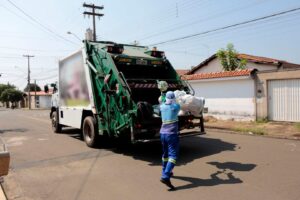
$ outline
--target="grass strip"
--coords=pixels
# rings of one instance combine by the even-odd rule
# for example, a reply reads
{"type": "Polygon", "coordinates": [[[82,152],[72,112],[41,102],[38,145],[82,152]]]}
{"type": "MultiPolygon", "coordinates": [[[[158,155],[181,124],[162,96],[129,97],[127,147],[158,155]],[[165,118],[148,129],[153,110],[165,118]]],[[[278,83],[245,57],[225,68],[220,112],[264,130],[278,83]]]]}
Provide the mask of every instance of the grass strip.
{"type": "Polygon", "coordinates": [[[233,127],[232,130],[234,131],[253,134],[258,135],[266,135],[266,133],[264,129],[263,128],[255,127],[233,127]]]}

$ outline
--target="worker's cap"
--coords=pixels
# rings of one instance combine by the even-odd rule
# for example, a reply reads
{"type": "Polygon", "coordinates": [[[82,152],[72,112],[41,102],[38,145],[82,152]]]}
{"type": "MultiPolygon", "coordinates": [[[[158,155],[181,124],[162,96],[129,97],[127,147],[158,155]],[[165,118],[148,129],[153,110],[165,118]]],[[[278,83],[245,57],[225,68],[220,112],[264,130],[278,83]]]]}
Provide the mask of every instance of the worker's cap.
{"type": "Polygon", "coordinates": [[[175,102],[175,96],[174,92],[170,91],[169,90],[166,94],[166,100],[165,104],[170,104],[175,102]]]}

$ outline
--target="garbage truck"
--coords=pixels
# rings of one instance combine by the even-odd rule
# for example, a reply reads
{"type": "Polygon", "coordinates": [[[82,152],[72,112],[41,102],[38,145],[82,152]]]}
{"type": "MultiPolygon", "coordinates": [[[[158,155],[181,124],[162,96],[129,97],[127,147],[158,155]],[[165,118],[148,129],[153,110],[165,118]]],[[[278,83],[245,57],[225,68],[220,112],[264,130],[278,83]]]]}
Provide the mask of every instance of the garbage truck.
{"type": "MultiPolygon", "coordinates": [[[[160,83],[167,83],[167,90],[183,92],[188,95],[193,96],[194,92],[190,85],[179,76],[165,55],[164,51],[159,51],[155,48],[151,49],[145,46],[130,45],[117,43],[108,41],[83,41],[83,47],[78,51],[59,61],[59,76],[57,90],[52,96],[52,105],[50,114],[50,118],[52,123],[52,128],[55,133],[60,133],[64,127],[72,127],[82,130],[83,138],[86,143],[89,147],[93,147],[104,138],[110,137],[115,138],[119,138],[130,141],[133,143],[154,141],[159,139],[159,130],[162,122],[160,117],[159,104],[163,102],[164,91],[159,88],[160,83]]],[[[196,135],[205,134],[203,119],[203,109],[202,107],[196,115],[186,110],[178,116],[181,137],[196,135]]]]}

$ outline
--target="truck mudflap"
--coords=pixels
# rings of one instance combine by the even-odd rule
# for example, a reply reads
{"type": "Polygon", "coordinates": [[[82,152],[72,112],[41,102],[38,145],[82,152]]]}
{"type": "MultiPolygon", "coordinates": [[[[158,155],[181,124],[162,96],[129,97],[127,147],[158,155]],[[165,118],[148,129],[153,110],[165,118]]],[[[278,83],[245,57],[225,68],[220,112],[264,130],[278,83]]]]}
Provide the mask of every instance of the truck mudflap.
{"type": "MultiPolygon", "coordinates": [[[[195,129],[181,130],[179,136],[181,138],[196,136],[199,135],[203,135],[207,133],[204,131],[202,132],[198,129],[200,128],[193,128],[195,129]]],[[[160,137],[159,134],[156,134],[156,137],[149,139],[136,139],[135,138],[134,143],[142,143],[155,142],[160,141],[160,137]]]]}

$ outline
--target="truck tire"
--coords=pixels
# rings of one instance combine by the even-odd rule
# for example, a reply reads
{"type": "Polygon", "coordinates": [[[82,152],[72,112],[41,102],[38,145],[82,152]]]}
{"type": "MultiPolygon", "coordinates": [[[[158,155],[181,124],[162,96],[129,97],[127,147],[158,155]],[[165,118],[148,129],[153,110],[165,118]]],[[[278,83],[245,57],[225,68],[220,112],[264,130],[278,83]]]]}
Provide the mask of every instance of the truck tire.
{"type": "Polygon", "coordinates": [[[87,146],[92,147],[96,147],[98,143],[99,139],[99,135],[97,129],[96,122],[94,118],[90,116],[87,116],[84,120],[82,128],[83,136],[84,139],[87,145],[87,146]]]}
{"type": "Polygon", "coordinates": [[[51,116],[52,128],[53,132],[56,133],[60,133],[62,129],[62,125],[59,124],[58,119],[58,113],[55,111],[54,111],[51,116]]]}

